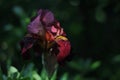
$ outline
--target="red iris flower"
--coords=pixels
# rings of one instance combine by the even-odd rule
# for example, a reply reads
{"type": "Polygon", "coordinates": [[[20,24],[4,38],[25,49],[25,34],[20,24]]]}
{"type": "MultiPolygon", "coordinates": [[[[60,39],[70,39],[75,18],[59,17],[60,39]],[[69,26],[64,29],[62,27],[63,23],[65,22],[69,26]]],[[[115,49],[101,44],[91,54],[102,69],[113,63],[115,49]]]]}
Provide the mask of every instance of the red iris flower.
{"type": "Polygon", "coordinates": [[[37,53],[42,54],[47,53],[47,54],[55,56],[56,59],[58,63],[62,63],[66,58],[69,54],[71,49],[71,46],[69,41],[66,36],[66,34],[63,29],[64,28],[61,28],[60,24],[55,18],[52,12],[48,10],[44,10],[40,9],[37,14],[37,15],[30,23],[27,27],[27,33],[23,40],[21,42],[21,52],[23,56],[23,57],[28,58],[29,52],[29,51],[32,47],[37,53]]]}

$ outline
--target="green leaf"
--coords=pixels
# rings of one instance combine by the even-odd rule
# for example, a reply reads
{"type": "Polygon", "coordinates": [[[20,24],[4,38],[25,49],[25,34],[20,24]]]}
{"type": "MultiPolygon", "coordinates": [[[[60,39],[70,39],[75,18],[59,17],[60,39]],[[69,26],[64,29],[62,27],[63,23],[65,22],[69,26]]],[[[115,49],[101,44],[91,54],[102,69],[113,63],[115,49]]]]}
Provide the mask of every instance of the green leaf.
{"type": "Polygon", "coordinates": [[[117,56],[113,57],[113,60],[112,58],[113,62],[120,62],[120,55],[115,55],[117,56]]]}
{"type": "Polygon", "coordinates": [[[83,31],[83,27],[81,23],[72,23],[69,27],[69,31],[73,33],[70,34],[74,35],[77,35],[81,33],[83,31]]]}
{"type": "Polygon", "coordinates": [[[76,62],[71,61],[71,62],[67,64],[72,68],[80,71],[82,67],[80,67],[80,64],[76,62]]]}
{"type": "Polygon", "coordinates": [[[8,71],[8,75],[14,74],[15,73],[19,71],[15,68],[16,67],[11,66],[10,67],[8,71]]]}
{"type": "Polygon", "coordinates": [[[31,80],[30,77],[23,77],[21,78],[19,79],[21,80],[31,80]]]}
{"type": "Polygon", "coordinates": [[[24,22],[27,24],[29,24],[30,20],[30,18],[25,18],[24,22]]]}
{"type": "Polygon", "coordinates": [[[57,69],[56,69],[52,76],[50,80],[56,80],[57,74],[57,69]]]}
{"type": "Polygon", "coordinates": [[[77,74],[74,78],[74,80],[84,80],[84,78],[82,76],[78,75],[77,74]]]}
{"type": "Polygon", "coordinates": [[[101,62],[99,61],[95,61],[95,62],[91,64],[91,69],[95,69],[99,67],[101,64],[101,62]]]}
{"type": "Polygon", "coordinates": [[[97,8],[96,12],[95,13],[95,17],[97,21],[101,23],[105,22],[106,18],[106,14],[105,13],[101,8],[97,8]]]}
{"type": "Polygon", "coordinates": [[[33,71],[33,79],[38,80],[42,80],[39,74],[35,71],[33,71]]]}
{"type": "Polygon", "coordinates": [[[80,2],[79,0],[70,0],[70,4],[73,6],[78,6],[80,2]]]}
{"type": "Polygon", "coordinates": [[[68,73],[66,73],[68,72],[64,73],[60,80],[68,80],[68,73]]]}
{"type": "Polygon", "coordinates": [[[14,79],[15,79],[19,78],[20,74],[16,68],[12,66],[11,65],[8,71],[8,77],[14,79]]]}
{"type": "Polygon", "coordinates": [[[84,72],[89,71],[90,66],[91,62],[91,59],[84,60],[82,59],[80,60],[72,61],[69,63],[68,63],[70,67],[76,70],[84,72]]]}
{"type": "Polygon", "coordinates": [[[24,13],[23,9],[19,6],[15,6],[13,9],[13,11],[16,15],[21,17],[24,13]]]}
{"type": "Polygon", "coordinates": [[[41,75],[40,75],[43,80],[49,80],[48,77],[48,75],[44,67],[41,72],[41,75]]]}
{"type": "Polygon", "coordinates": [[[9,31],[13,29],[13,25],[11,24],[6,24],[4,27],[5,32],[6,31],[9,31]]]}
{"type": "Polygon", "coordinates": [[[3,78],[2,75],[2,71],[0,66],[0,80],[4,79],[3,78]]]}
{"type": "Polygon", "coordinates": [[[7,80],[7,76],[3,74],[3,76],[2,74],[3,80],[7,80]]]}
{"type": "Polygon", "coordinates": [[[34,66],[34,65],[35,64],[31,63],[29,64],[23,69],[21,73],[20,73],[22,77],[27,77],[32,79],[33,77],[32,78],[32,73],[34,66]]]}

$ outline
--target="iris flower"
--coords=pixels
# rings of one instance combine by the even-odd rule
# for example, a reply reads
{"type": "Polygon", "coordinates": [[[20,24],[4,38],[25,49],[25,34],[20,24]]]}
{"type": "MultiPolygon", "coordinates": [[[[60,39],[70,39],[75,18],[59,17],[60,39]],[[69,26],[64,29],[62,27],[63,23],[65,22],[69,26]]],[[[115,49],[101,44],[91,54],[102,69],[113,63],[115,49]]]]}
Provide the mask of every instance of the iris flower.
{"type": "Polygon", "coordinates": [[[44,56],[44,61],[45,67],[47,67],[48,71],[50,68],[50,70],[54,69],[54,66],[52,65],[59,63],[59,64],[64,62],[66,60],[67,56],[69,56],[71,48],[70,42],[66,36],[66,34],[60,24],[55,18],[53,13],[52,12],[48,10],[44,10],[40,9],[37,13],[37,16],[34,17],[28,25],[27,28],[27,33],[21,42],[21,52],[23,56],[23,57],[28,58],[29,58],[29,52],[31,48],[33,48],[35,52],[35,53],[42,54],[43,58],[44,56]]]}

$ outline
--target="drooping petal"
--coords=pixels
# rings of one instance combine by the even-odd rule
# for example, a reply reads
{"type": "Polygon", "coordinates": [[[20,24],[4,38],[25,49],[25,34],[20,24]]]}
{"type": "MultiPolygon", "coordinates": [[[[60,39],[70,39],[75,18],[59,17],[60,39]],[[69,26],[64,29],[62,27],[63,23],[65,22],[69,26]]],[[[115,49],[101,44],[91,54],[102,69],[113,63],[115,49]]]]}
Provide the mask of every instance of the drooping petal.
{"type": "Polygon", "coordinates": [[[31,50],[27,50],[24,54],[22,54],[23,59],[25,60],[29,60],[31,57],[30,53],[29,55],[30,51],[31,50]]]}
{"type": "Polygon", "coordinates": [[[31,48],[32,48],[35,42],[35,41],[36,40],[31,37],[24,37],[24,39],[20,42],[21,48],[21,53],[24,54],[31,48]]]}
{"type": "Polygon", "coordinates": [[[33,49],[35,53],[35,56],[41,56],[42,52],[43,52],[43,48],[38,44],[34,44],[33,49]]]}
{"type": "Polygon", "coordinates": [[[59,63],[60,63],[65,60],[66,57],[70,54],[71,46],[69,41],[64,39],[59,40],[61,39],[59,39],[57,42],[58,46],[59,45],[58,49],[59,47],[59,52],[57,56],[57,59],[59,63]]]}

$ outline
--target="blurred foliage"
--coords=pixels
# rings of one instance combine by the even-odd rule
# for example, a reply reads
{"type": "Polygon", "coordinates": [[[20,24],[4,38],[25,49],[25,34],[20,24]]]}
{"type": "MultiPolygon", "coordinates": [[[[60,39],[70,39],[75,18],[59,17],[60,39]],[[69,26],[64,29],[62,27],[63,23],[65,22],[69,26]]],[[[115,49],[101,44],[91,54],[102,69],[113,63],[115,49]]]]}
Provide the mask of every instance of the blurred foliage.
{"type": "Polygon", "coordinates": [[[56,18],[60,21],[61,25],[64,29],[68,36],[71,42],[72,47],[72,51],[71,53],[73,57],[71,62],[69,62],[65,65],[59,67],[58,70],[57,77],[55,76],[54,75],[53,80],[120,80],[120,36],[119,38],[120,30],[120,1],[118,0],[0,0],[0,34],[0,80],[46,80],[48,79],[44,76],[46,75],[42,69],[42,67],[40,57],[34,58],[30,61],[24,61],[21,56],[19,43],[22,38],[23,38],[25,33],[26,33],[26,28],[29,22],[30,22],[30,18],[33,17],[38,9],[48,9],[52,11],[55,15],[56,18]],[[34,63],[29,63],[32,62],[34,63]],[[56,77],[57,79],[54,78],[56,77]]]}

